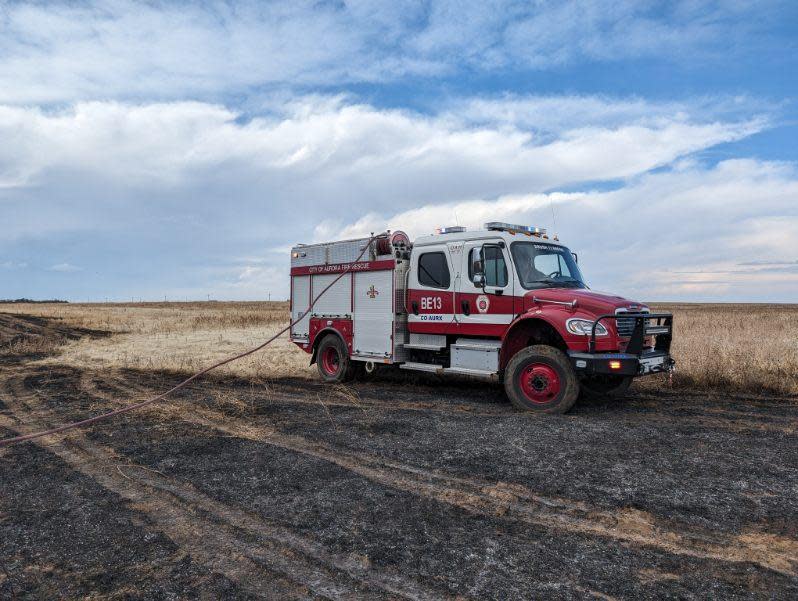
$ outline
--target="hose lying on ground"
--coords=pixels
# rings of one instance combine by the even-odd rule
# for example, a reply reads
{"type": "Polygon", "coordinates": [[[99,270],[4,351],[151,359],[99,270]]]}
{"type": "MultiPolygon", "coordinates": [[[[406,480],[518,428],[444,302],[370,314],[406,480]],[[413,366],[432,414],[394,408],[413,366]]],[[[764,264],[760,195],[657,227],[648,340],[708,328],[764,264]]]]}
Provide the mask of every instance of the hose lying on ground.
{"type": "Polygon", "coordinates": [[[355,263],[361,259],[375,240],[385,234],[378,234],[371,237],[365,245],[358,257],[323,289],[318,295],[313,298],[307,309],[297,319],[290,321],[288,325],[276,334],[258,346],[249,350],[216,363],[192,375],[165,392],[153,398],[133,404],[99,415],[79,421],[63,425],[52,429],[4,439],[0,439],[0,448],[77,428],[84,427],[109,418],[138,409],[162,400],[172,393],[184,387],[192,381],[213,370],[255,353],[261,350],[288,331],[309,314],[318,300],[322,296],[345,275],[351,272],[355,263]]]}

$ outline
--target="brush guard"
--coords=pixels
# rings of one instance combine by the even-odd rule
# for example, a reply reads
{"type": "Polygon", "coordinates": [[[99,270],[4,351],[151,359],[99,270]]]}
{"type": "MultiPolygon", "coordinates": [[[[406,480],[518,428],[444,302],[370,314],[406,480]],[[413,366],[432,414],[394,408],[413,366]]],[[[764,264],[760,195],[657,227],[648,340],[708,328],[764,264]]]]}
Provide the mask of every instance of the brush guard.
{"type": "Polygon", "coordinates": [[[676,362],[670,356],[673,326],[673,315],[669,313],[623,313],[601,315],[593,323],[587,352],[579,352],[569,351],[569,357],[576,372],[581,375],[600,375],[639,376],[673,371],[676,362]],[[624,353],[596,353],[596,330],[602,320],[619,319],[635,319],[634,327],[624,353]],[[643,349],[646,336],[656,336],[654,348],[643,349]]]}

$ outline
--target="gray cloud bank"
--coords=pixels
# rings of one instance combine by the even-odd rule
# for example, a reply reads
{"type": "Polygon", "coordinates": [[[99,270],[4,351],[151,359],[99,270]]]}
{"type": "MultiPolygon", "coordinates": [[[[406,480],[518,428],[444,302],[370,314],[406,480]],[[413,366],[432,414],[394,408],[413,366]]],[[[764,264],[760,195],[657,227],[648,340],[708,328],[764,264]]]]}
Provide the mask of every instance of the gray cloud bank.
{"type": "Polygon", "coordinates": [[[85,102],[58,109],[0,106],[0,138],[10,142],[0,147],[0,207],[9,226],[0,230],[0,257],[10,265],[28,264],[3,275],[0,296],[21,296],[33,289],[57,288],[74,297],[128,297],[257,298],[287,294],[287,245],[393,227],[420,234],[456,220],[474,227],[493,218],[552,226],[553,206],[559,235],[579,253],[591,285],[647,299],[786,300],[798,298],[798,274],[791,270],[740,269],[740,264],[783,261],[798,256],[798,182],[793,164],[736,159],[706,165],[692,157],[709,147],[745,138],[768,127],[769,120],[744,106],[731,115],[721,100],[715,113],[707,103],[658,104],[636,99],[525,96],[457,101],[431,116],[407,111],[382,109],[344,97],[307,96],[272,105],[267,116],[247,120],[226,106],[197,102],[143,103],[85,102]]]}

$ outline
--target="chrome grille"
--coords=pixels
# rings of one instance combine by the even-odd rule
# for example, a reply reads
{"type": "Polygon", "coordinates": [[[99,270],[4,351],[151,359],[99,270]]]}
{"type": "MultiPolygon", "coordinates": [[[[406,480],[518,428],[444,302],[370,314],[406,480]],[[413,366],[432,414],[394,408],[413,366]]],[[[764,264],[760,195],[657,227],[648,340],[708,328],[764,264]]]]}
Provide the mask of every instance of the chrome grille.
{"type": "MultiPolygon", "coordinates": [[[[635,326],[635,318],[619,318],[615,320],[616,322],[616,327],[619,337],[631,337],[635,326]]],[[[630,312],[629,309],[624,308],[620,308],[615,311],[616,315],[630,312]]],[[[649,309],[643,309],[634,312],[649,313],[649,309]]]]}

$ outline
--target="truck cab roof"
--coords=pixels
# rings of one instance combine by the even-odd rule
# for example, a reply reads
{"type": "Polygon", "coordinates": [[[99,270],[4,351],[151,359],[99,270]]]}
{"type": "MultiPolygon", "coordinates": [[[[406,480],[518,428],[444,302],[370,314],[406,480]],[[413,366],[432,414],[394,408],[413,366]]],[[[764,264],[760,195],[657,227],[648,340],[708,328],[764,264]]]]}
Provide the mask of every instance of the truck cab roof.
{"type": "Polygon", "coordinates": [[[444,233],[422,236],[416,239],[413,243],[414,247],[437,245],[456,242],[467,242],[476,240],[489,239],[495,240],[499,238],[505,241],[508,245],[514,242],[520,242],[524,241],[565,246],[557,239],[550,238],[543,234],[535,234],[523,231],[509,230],[481,229],[470,231],[458,231],[450,233],[444,233]]]}

